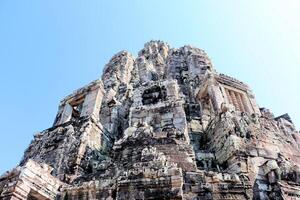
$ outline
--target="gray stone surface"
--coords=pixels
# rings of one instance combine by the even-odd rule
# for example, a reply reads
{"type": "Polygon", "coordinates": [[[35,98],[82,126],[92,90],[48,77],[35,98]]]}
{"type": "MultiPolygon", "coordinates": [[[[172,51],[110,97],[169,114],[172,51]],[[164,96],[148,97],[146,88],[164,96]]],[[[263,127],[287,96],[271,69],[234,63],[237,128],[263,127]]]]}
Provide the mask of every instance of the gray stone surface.
{"type": "Polygon", "coordinates": [[[104,68],[102,78],[93,82],[69,95],[61,101],[53,127],[36,134],[33,140],[25,152],[19,166],[0,177],[0,199],[6,199],[191,199],[300,199],[300,136],[287,113],[275,118],[270,110],[259,107],[249,86],[238,80],[217,72],[208,56],[203,50],[189,46],[176,49],[161,41],[149,41],[138,54],[137,58],[125,51],[117,53],[104,68]]]}

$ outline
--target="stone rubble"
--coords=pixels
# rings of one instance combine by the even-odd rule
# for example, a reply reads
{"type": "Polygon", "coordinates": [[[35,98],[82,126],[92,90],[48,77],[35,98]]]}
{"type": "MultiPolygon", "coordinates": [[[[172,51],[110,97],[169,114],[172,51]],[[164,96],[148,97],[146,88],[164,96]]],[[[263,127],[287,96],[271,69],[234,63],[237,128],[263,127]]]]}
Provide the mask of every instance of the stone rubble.
{"type": "Polygon", "coordinates": [[[35,135],[18,166],[0,177],[0,199],[11,200],[36,199],[48,200],[53,199],[182,199],[192,200],[209,199],[246,199],[263,200],[300,199],[300,136],[288,114],[275,117],[269,109],[259,107],[249,86],[238,80],[217,72],[208,56],[203,50],[189,46],[176,49],[161,41],[149,41],[138,54],[137,58],[125,51],[120,52],[114,56],[104,68],[102,78],[93,82],[69,95],[61,101],[53,126],[35,135]]]}

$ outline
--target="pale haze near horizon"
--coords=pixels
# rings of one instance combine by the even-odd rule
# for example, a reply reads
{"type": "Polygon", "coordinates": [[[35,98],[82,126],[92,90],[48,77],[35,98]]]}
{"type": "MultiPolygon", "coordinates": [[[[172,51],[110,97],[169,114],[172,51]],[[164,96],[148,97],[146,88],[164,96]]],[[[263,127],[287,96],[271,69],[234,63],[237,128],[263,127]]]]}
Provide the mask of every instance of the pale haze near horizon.
{"type": "Polygon", "coordinates": [[[214,66],[217,71],[234,77],[246,83],[252,88],[260,107],[270,108],[276,116],[289,113],[297,128],[300,128],[299,90],[300,86],[299,70],[300,62],[299,50],[300,42],[300,3],[296,0],[276,0],[236,1],[232,0],[206,1],[157,1],[77,1],[73,0],[65,1],[52,0],[44,1],[25,1],[3,0],[0,3],[0,23],[1,27],[0,36],[0,60],[1,72],[0,87],[2,94],[0,100],[2,115],[0,115],[1,129],[0,152],[0,174],[16,166],[20,160],[33,137],[34,133],[51,127],[57,111],[59,101],[74,90],[100,77],[104,66],[114,54],[121,50],[127,50],[136,55],[146,42],[152,39],[162,40],[177,48],[188,44],[205,50],[213,61],[214,66]]]}

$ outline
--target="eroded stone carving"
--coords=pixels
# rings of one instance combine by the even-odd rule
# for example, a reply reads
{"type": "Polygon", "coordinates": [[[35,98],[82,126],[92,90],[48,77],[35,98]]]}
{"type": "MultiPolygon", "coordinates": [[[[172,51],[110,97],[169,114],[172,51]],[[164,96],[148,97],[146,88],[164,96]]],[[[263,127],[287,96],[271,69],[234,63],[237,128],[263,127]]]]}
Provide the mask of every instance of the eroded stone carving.
{"type": "Polygon", "coordinates": [[[0,199],[7,199],[187,199],[191,200],[210,199],[300,199],[300,136],[288,114],[276,117],[267,109],[258,107],[252,92],[247,85],[231,77],[216,72],[208,56],[203,50],[189,46],[176,49],[161,41],[149,41],[135,59],[130,53],[123,51],[115,55],[105,67],[101,78],[76,91],[61,101],[54,126],[35,135],[18,167],[0,177],[0,199]]]}

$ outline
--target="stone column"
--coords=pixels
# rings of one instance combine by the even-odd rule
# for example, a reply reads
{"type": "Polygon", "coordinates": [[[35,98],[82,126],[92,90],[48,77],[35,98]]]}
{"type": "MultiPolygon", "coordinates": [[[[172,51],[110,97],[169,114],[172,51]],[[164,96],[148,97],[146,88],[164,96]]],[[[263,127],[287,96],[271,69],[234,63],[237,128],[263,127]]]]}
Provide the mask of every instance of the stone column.
{"type": "Polygon", "coordinates": [[[229,91],[232,101],[236,109],[236,110],[240,110],[237,99],[234,92],[233,91],[229,91]]]}
{"type": "Polygon", "coordinates": [[[211,97],[215,111],[219,112],[221,107],[221,105],[224,101],[225,102],[222,94],[218,86],[213,85],[209,85],[208,88],[208,92],[210,97],[211,97]]]}
{"type": "Polygon", "coordinates": [[[228,102],[231,104],[233,104],[231,96],[228,90],[229,89],[225,89],[226,95],[228,99],[228,102]]]}
{"type": "Polygon", "coordinates": [[[240,109],[242,110],[240,111],[246,112],[246,110],[244,106],[242,98],[240,93],[236,93],[236,95],[240,109]]]}
{"type": "Polygon", "coordinates": [[[68,103],[67,102],[64,106],[62,114],[58,124],[57,125],[63,124],[64,123],[70,121],[72,117],[72,113],[73,109],[71,105],[68,103]]]}
{"type": "Polygon", "coordinates": [[[244,108],[245,112],[251,113],[251,112],[248,105],[247,100],[245,96],[245,94],[240,94],[240,98],[242,102],[242,104],[244,108]]]}
{"type": "Polygon", "coordinates": [[[248,101],[246,101],[249,106],[247,107],[251,108],[251,112],[261,115],[261,113],[258,105],[253,94],[249,91],[247,93],[247,98],[246,100],[248,101]]]}
{"type": "Polygon", "coordinates": [[[98,85],[97,88],[89,92],[85,97],[84,103],[83,104],[82,111],[80,116],[92,116],[98,117],[103,97],[104,91],[102,85],[98,85]]]}
{"type": "Polygon", "coordinates": [[[247,112],[252,113],[253,113],[253,109],[252,111],[251,106],[249,101],[246,95],[242,95],[242,101],[243,99],[244,106],[247,112]]]}
{"type": "Polygon", "coordinates": [[[224,99],[224,103],[229,104],[230,102],[229,103],[229,98],[226,96],[228,96],[226,90],[223,86],[220,86],[220,88],[222,95],[224,99]]]}

